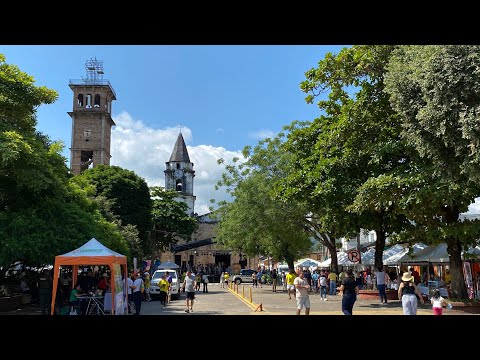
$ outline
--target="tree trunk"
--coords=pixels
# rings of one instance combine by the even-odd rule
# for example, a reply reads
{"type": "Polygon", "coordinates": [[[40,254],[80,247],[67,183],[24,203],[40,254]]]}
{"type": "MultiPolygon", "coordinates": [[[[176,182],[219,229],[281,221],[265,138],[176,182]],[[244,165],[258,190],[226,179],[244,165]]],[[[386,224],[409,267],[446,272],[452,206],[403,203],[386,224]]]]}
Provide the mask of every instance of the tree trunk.
{"type": "MultiPolygon", "coordinates": [[[[331,247],[330,243],[328,247],[331,255],[331,270],[337,274],[339,273],[338,270],[338,261],[336,247],[335,245],[332,246],[331,247]]],[[[335,244],[335,242],[333,243],[335,244]]]]}
{"type": "Polygon", "coordinates": [[[447,244],[447,251],[449,255],[450,261],[451,287],[451,291],[453,299],[454,298],[464,299],[468,298],[467,290],[465,285],[463,273],[461,254],[462,249],[459,239],[450,238],[446,240],[447,244]]]}
{"type": "Polygon", "coordinates": [[[294,270],[294,260],[293,255],[292,257],[289,253],[288,255],[285,255],[285,260],[288,266],[289,270],[294,270]]]}
{"type": "MultiPolygon", "coordinates": [[[[447,247],[447,251],[449,255],[450,261],[451,286],[452,298],[466,299],[468,296],[464,280],[463,274],[461,254],[462,248],[460,241],[456,238],[446,238],[447,247]]],[[[444,209],[446,223],[451,224],[457,223],[460,213],[456,205],[448,206],[444,209]]]]}
{"type": "Polygon", "coordinates": [[[386,241],[385,231],[377,230],[375,230],[376,234],[375,251],[375,259],[374,266],[376,270],[379,266],[383,267],[383,253],[385,246],[385,239],[386,241]]]}

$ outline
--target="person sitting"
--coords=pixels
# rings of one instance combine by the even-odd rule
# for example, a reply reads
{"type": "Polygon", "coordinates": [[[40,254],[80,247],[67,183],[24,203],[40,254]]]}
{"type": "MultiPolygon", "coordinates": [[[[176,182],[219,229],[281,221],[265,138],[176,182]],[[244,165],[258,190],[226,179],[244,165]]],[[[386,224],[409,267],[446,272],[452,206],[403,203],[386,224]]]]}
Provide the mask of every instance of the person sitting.
{"type": "Polygon", "coordinates": [[[85,311],[86,304],[87,303],[83,301],[81,305],[80,302],[79,298],[84,296],[87,294],[82,291],[82,290],[79,284],[80,283],[77,283],[70,293],[69,304],[70,307],[71,305],[71,310],[75,309],[79,309],[78,313],[83,314],[85,311]],[[85,304],[84,306],[83,304],[84,302],[85,304]]]}

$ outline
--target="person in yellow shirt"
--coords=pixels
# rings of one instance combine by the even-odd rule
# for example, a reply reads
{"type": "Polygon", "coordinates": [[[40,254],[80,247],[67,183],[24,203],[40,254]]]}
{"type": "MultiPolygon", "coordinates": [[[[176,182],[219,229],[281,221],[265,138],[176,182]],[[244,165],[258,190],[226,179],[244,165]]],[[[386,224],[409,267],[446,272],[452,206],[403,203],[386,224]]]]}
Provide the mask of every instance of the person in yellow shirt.
{"type": "Polygon", "coordinates": [[[451,275],[449,270],[447,268],[445,275],[445,281],[446,285],[450,285],[451,281],[451,275]]]}
{"type": "Polygon", "coordinates": [[[329,295],[336,295],[336,287],[337,275],[334,271],[330,272],[328,276],[329,280],[329,284],[330,288],[329,291],[329,295]]]}
{"type": "Polygon", "coordinates": [[[226,287],[228,288],[228,285],[230,276],[228,272],[225,272],[224,277],[224,282],[226,287]]]}
{"type": "Polygon", "coordinates": [[[158,284],[158,285],[160,292],[160,300],[163,307],[164,310],[167,302],[170,284],[166,278],[166,274],[164,274],[158,284]]]}
{"type": "Polygon", "coordinates": [[[290,269],[288,274],[286,275],[287,291],[289,299],[291,299],[291,294],[295,295],[295,290],[294,281],[297,276],[294,270],[292,269],[290,269]]]}

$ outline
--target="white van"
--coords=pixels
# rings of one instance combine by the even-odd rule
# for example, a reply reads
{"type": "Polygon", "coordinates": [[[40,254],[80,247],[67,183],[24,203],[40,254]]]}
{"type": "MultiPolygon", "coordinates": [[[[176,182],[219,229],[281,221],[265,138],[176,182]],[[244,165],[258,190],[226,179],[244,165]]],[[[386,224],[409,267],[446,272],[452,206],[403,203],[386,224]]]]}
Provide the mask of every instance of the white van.
{"type": "Polygon", "coordinates": [[[179,298],[180,290],[180,286],[181,286],[179,277],[177,271],[174,269],[161,269],[155,271],[151,279],[150,290],[150,295],[153,296],[159,295],[160,291],[158,285],[158,283],[162,277],[167,271],[172,276],[171,291],[171,296],[172,300],[179,298]]]}

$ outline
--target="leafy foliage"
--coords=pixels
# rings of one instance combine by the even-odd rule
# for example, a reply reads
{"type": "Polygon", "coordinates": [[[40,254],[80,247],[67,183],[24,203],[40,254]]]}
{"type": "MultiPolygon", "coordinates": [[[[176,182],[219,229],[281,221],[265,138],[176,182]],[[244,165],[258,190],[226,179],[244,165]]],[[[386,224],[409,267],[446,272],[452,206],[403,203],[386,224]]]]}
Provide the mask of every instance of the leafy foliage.
{"type": "Polygon", "coordinates": [[[196,219],[187,215],[188,205],[175,199],[178,194],[172,190],[166,190],[160,187],[151,187],[150,190],[153,201],[152,210],[152,216],[153,228],[151,232],[150,246],[153,253],[159,250],[165,250],[169,248],[170,244],[175,244],[181,239],[188,240],[190,236],[194,233],[198,226],[196,219]]]}
{"type": "Polygon", "coordinates": [[[292,269],[294,260],[302,256],[310,250],[310,234],[306,226],[308,222],[306,208],[299,202],[285,202],[275,199],[273,191],[274,183],[283,176],[288,169],[288,154],[283,151],[280,138],[262,140],[253,150],[249,146],[244,149],[243,154],[248,160],[235,166],[231,165],[226,166],[226,171],[216,186],[225,186],[234,197],[233,203],[223,203],[219,211],[221,219],[217,231],[217,242],[251,256],[262,254],[270,256],[280,261],[285,260],[292,269]]]}
{"type": "Polygon", "coordinates": [[[93,168],[85,171],[76,177],[79,184],[89,184],[94,186],[96,190],[93,195],[95,197],[101,196],[109,200],[109,211],[118,217],[122,224],[126,225],[130,224],[136,226],[139,234],[140,241],[144,244],[143,249],[146,250],[149,237],[149,233],[152,225],[151,220],[152,203],[148,186],[145,181],[132,171],[115,166],[98,165],[93,168]]]}

